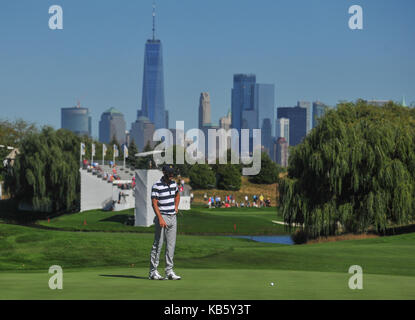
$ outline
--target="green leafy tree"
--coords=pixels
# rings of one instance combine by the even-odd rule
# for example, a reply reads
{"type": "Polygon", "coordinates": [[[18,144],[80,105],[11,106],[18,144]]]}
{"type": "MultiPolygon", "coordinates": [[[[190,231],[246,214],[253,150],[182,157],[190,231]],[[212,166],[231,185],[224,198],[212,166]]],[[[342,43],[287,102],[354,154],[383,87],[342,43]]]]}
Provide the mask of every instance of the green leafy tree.
{"type": "MultiPolygon", "coordinates": [[[[21,119],[19,119],[12,122],[5,120],[0,120],[0,145],[9,146],[13,147],[18,148],[23,138],[28,134],[37,132],[38,130],[36,126],[21,119]]],[[[6,148],[0,148],[0,160],[2,161],[11,151],[6,148]]]]}
{"type": "Polygon", "coordinates": [[[254,176],[251,176],[249,180],[254,183],[261,184],[272,184],[278,182],[279,178],[279,175],[282,171],[278,165],[270,159],[270,158],[266,152],[263,152],[261,156],[261,168],[260,173],[254,176]]]}
{"type": "Polygon", "coordinates": [[[11,171],[6,175],[6,186],[12,197],[19,201],[30,205],[35,211],[42,212],[55,212],[55,213],[79,211],[80,185],[79,163],[80,151],[80,138],[66,130],[60,130],[56,131],[50,127],[45,127],[38,133],[30,133],[24,137],[19,146],[20,152],[16,159],[11,171]]]}
{"type": "Polygon", "coordinates": [[[134,139],[133,138],[128,147],[128,158],[126,159],[126,163],[130,166],[135,168],[136,166],[137,157],[135,156],[138,152],[137,146],[136,145],[134,141],[134,139]]]}
{"type": "MultiPolygon", "coordinates": [[[[152,154],[148,156],[142,157],[138,157],[136,161],[136,169],[155,169],[156,167],[156,165],[152,154]]],[[[149,140],[143,150],[143,152],[148,152],[153,151],[153,148],[151,146],[149,140]]]]}
{"type": "Polygon", "coordinates": [[[242,182],[241,181],[241,173],[237,165],[227,164],[217,165],[216,173],[217,177],[217,185],[218,189],[228,190],[232,190],[236,191],[240,190],[242,182]]]}
{"type": "Polygon", "coordinates": [[[204,164],[196,164],[191,167],[189,174],[191,187],[195,189],[209,189],[214,187],[216,182],[215,172],[208,165],[204,164]]]}
{"type": "Polygon", "coordinates": [[[372,229],[382,232],[392,224],[407,224],[415,220],[415,110],[396,105],[391,102],[382,107],[371,106],[359,99],[356,103],[341,103],[336,110],[329,110],[302,143],[292,149],[289,160],[288,177],[282,180],[280,186],[280,206],[286,223],[304,223],[304,232],[311,237],[348,232],[362,233],[372,229]]]}

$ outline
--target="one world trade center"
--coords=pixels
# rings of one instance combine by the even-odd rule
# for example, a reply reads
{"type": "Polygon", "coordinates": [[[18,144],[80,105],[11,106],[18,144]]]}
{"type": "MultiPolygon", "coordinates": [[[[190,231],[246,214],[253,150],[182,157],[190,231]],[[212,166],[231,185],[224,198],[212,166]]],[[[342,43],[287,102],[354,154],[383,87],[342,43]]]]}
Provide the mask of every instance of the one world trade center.
{"type": "Polygon", "coordinates": [[[162,49],[162,45],[160,40],[155,39],[155,7],[153,4],[153,37],[146,42],[145,47],[144,70],[143,80],[142,103],[141,112],[138,113],[148,118],[154,125],[155,129],[166,128],[168,127],[166,114],[165,110],[164,89],[163,62],[162,49]]]}

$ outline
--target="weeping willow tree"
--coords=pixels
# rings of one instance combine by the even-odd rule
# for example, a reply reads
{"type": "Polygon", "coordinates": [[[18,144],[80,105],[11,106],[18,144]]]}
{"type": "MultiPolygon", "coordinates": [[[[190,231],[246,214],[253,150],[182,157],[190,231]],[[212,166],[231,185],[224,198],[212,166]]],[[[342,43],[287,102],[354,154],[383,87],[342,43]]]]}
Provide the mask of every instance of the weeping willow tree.
{"type": "Polygon", "coordinates": [[[383,107],[368,106],[362,99],[356,102],[340,104],[337,109],[328,112],[300,145],[292,149],[289,161],[288,176],[280,183],[280,205],[285,221],[290,224],[295,223],[303,225],[303,231],[311,237],[333,235],[345,232],[362,233],[372,229],[381,232],[391,225],[411,223],[415,217],[415,110],[398,106],[391,102],[383,107]]]}
{"type": "Polygon", "coordinates": [[[60,130],[56,131],[49,127],[45,127],[38,133],[33,133],[25,136],[19,146],[19,153],[12,169],[6,178],[6,185],[12,197],[20,202],[31,206],[33,210],[40,212],[54,212],[56,213],[77,211],[79,209],[80,185],[79,165],[80,149],[80,138],[68,131],[64,130],[60,130]]]}

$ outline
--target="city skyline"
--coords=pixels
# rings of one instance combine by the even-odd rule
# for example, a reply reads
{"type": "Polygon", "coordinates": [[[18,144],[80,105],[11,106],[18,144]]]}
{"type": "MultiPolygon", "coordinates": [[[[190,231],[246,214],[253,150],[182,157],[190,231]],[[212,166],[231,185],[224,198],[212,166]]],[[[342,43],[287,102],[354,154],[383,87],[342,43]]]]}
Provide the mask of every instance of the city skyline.
{"type": "MultiPolygon", "coordinates": [[[[276,88],[276,107],[294,106],[297,101],[321,101],[328,105],[335,105],[339,100],[374,99],[388,99],[399,101],[405,95],[408,104],[415,100],[413,78],[415,67],[411,54],[414,50],[413,37],[415,24],[409,13],[415,6],[411,1],[404,1],[389,7],[386,1],[359,1],[364,10],[365,28],[360,31],[349,30],[347,26],[349,2],[341,0],[335,3],[324,1],[314,5],[297,1],[293,5],[285,0],[278,4],[265,0],[254,4],[242,2],[236,10],[236,0],[225,4],[214,1],[207,3],[184,1],[178,5],[158,0],[158,37],[163,39],[166,89],[166,109],[170,111],[170,127],[177,120],[184,120],[186,128],[197,127],[196,111],[200,92],[210,92],[212,111],[212,123],[217,123],[231,107],[232,76],[238,73],[254,73],[262,83],[274,83],[276,88]],[[235,33],[249,14],[254,22],[240,34],[235,33]],[[329,8],[331,14],[324,23],[315,17],[329,8]],[[191,14],[202,10],[207,15],[197,18],[191,14]]],[[[102,112],[112,106],[124,113],[128,127],[134,121],[142,99],[142,78],[144,57],[141,44],[151,37],[151,1],[124,4],[122,12],[119,5],[105,1],[93,12],[93,5],[78,1],[62,4],[64,12],[64,30],[52,31],[47,28],[47,1],[35,2],[21,1],[1,3],[0,18],[2,50],[0,56],[3,73],[9,76],[0,78],[0,106],[8,109],[6,119],[22,118],[43,125],[47,124],[59,128],[61,108],[74,106],[79,99],[83,107],[89,108],[92,118],[92,135],[98,138],[98,121],[102,112]]]]}

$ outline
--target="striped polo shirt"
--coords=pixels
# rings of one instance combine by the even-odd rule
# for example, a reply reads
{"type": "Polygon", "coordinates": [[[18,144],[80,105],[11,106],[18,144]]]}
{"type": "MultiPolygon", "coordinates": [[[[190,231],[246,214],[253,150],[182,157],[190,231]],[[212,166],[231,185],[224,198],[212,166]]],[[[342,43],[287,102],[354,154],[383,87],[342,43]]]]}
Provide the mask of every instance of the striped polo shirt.
{"type": "Polygon", "coordinates": [[[178,192],[178,188],[177,184],[173,179],[169,182],[165,182],[163,178],[159,179],[152,187],[152,191],[151,196],[152,199],[158,199],[158,206],[161,214],[175,214],[175,197],[178,192]]]}

